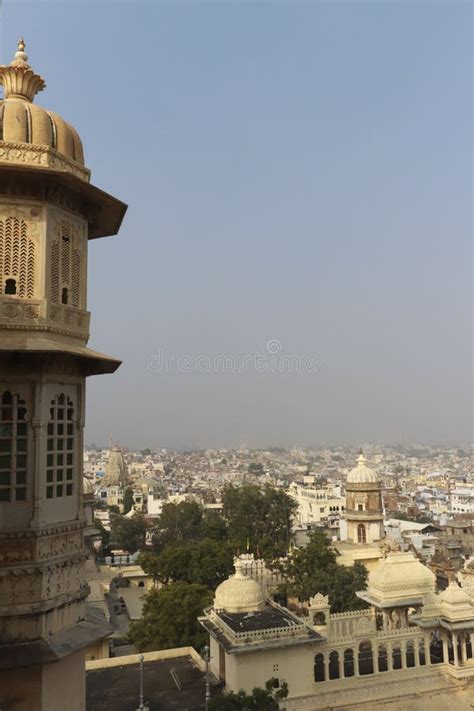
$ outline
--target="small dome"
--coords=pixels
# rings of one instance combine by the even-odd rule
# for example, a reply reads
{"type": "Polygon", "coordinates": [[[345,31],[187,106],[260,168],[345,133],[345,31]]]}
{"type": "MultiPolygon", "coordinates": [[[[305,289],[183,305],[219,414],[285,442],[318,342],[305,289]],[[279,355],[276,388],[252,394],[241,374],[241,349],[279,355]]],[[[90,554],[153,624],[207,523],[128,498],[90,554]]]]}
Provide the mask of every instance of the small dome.
{"type": "Polygon", "coordinates": [[[366,466],[366,459],[361,452],[358,458],[356,467],[351,470],[347,477],[346,484],[355,483],[360,484],[362,483],[379,484],[379,477],[373,470],[366,466]]]}
{"type": "Polygon", "coordinates": [[[218,610],[223,610],[230,613],[236,613],[257,611],[263,608],[265,604],[265,595],[260,585],[254,580],[243,573],[241,560],[237,559],[235,562],[235,574],[231,576],[216,588],[214,602],[214,608],[218,610]]]}
{"type": "Polygon", "coordinates": [[[470,598],[468,594],[453,580],[452,580],[449,585],[439,596],[442,603],[457,604],[470,603],[470,598]]]}
{"type": "Polygon", "coordinates": [[[436,583],[436,575],[424,565],[410,552],[393,552],[388,555],[373,571],[369,573],[367,590],[371,596],[385,602],[391,601],[402,605],[404,600],[422,597],[435,591],[436,583]]]}
{"type": "Polygon", "coordinates": [[[441,603],[441,613],[444,618],[453,622],[467,620],[472,620],[474,616],[474,607],[468,594],[452,579],[450,584],[439,596],[441,603]]]}
{"type": "MultiPolygon", "coordinates": [[[[32,103],[36,93],[43,90],[45,86],[44,79],[33,71],[27,60],[24,41],[20,39],[14,60],[7,66],[0,66],[0,83],[3,87],[4,99],[0,101],[0,162],[5,151],[11,161],[11,145],[7,150],[3,148],[2,143],[17,144],[29,144],[33,146],[50,148],[84,167],[84,156],[82,142],[76,130],[58,115],[32,103]]],[[[41,163],[39,157],[37,162],[41,163]]]]}

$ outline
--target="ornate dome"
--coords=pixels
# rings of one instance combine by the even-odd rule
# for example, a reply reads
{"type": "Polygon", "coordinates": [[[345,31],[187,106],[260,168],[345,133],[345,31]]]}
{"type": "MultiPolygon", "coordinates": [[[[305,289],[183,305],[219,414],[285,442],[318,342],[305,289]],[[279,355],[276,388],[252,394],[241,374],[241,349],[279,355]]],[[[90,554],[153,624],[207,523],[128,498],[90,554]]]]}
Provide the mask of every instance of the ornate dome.
{"type": "Polygon", "coordinates": [[[372,597],[384,602],[391,602],[402,605],[404,600],[423,597],[435,591],[437,577],[410,552],[392,552],[368,575],[368,592],[372,597]]]}
{"type": "Polygon", "coordinates": [[[373,470],[366,466],[366,459],[361,451],[358,458],[356,467],[351,470],[347,477],[346,484],[354,483],[361,484],[366,483],[375,484],[379,484],[379,477],[373,470]]]}
{"type": "MultiPolygon", "coordinates": [[[[7,66],[0,66],[0,83],[3,87],[4,99],[0,101],[0,160],[5,159],[12,160],[9,154],[15,149],[11,145],[7,147],[1,144],[28,144],[36,147],[40,146],[49,148],[84,167],[84,156],[82,142],[76,130],[59,116],[52,112],[32,103],[36,93],[43,90],[46,86],[43,78],[34,72],[28,62],[28,57],[24,51],[25,47],[24,41],[20,39],[14,60],[7,66]]],[[[39,159],[35,160],[30,156],[31,162],[42,163],[39,159]]]]}
{"type": "Polygon", "coordinates": [[[230,613],[234,613],[258,611],[264,607],[265,603],[265,595],[260,585],[254,580],[243,573],[242,564],[240,560],[236,558],[235,565],[235,574],[231,576],[216,588],[214,602],[214,608],[218,610],[224,610],[230,613]]]}
{"type": "Polygon", "coordinates": [[[452,579],[449,585],[439,596],[441,603],[441,610],[442,616],[450,621],[459,621],[467,619],[471,620],[474,616],[474,607],[468,594],[452,579]]]}

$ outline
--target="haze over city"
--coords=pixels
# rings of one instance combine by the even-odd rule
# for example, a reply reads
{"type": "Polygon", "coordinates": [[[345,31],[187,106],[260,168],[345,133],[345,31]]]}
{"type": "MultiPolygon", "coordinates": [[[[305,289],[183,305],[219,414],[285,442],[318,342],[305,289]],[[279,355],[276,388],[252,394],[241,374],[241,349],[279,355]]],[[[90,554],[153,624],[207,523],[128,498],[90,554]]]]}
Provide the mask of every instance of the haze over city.
{"type": "Polygon", "coordinates": [[[12,39],[24,35],[35,64],[49,84],[36,103],[54,107],[86,137],[86,161],[97,184],[130,204],[119,239],[90,242],[88,308],[93,313],[91,346],[124,360],[114,377],[92,378],[88,390],[86,441],[106,444],[109,435],[130,448],[155,447],[186,448],[378,442],[466,443],[472,436],[471,338],[471,259],[472,32],[470,3],[210,3],[8,2],[3,2],[1,63],[11,61],[12,39]],[[92,104],[103,106],[103,113],[89,112],[92,104]]]}

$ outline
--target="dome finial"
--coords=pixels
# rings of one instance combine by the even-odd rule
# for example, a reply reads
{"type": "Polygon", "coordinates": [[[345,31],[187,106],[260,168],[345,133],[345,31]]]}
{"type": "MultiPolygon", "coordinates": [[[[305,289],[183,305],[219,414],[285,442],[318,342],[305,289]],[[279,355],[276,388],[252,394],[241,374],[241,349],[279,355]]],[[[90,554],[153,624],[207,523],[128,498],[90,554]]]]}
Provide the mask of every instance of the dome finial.
{"type": "Polygon", "coordinates": [[[366,463],[366,459],[363,453],[363,449],[361,446],[359,449],[359,456],[357,460],[358,464],[361,465],[365,464],[366,463]]]}
{"type": "Polygon", "coordinates": [[[44,79],[39,75],[34,72],[28,62],[28,55],[24,52],[25,46],[24,38],[20,38],[17,46],[18,48],[14,58],[9,66],[0,65],[0,84],[3,86],[5,99],[12,98],[21,99],[32,102],[36,93],[44,89],[46,85],[44,79]]]}

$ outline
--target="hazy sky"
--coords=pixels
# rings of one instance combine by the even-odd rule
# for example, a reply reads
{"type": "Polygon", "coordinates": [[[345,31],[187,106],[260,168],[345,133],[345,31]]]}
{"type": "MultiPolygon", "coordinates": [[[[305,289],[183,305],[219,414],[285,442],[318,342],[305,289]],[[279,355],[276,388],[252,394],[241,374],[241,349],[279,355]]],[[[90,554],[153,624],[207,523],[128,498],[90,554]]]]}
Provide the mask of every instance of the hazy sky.
{"type": "Polygon", "coordinates": [[[462,442],[471,440],[471,392],[472,6],[470,2],[225,2],[68,2],[3,0],[0,60],[10,61],[18,37],[24,34],[32,66],[46,78],[48,87],[36,100],[73,123],[82,137],[95,184],[128,202],[129,209],[120,235],[89,244],[89,307],[92,313],[91,346],[124,359],[117,374],[89,379],[87,442],[105,443],[109,434],[126,446],[208,447],[377,442],[462,442]]]}

